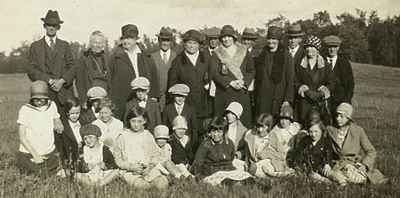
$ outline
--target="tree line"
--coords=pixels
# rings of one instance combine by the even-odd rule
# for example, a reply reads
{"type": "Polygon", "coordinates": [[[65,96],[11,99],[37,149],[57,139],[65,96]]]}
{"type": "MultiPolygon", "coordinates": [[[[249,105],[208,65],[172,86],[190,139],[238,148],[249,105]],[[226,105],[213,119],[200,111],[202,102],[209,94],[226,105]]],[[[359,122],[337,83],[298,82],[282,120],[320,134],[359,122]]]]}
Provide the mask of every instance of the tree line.
{"type": "MultiPolygon", "coordinates": [[[[347,55],[350,60],[355,62],[396,67],[400,67],[400,15],[384,18],[380,18],[376,10],[371,11],[367,11],[356,9],[354,13],[345,12],[336,16],[337,23],[333,23],[330,14],[326,11],[321,11],[313,14],[313,18],[297,20],[291,23],[299,23],[307,34],[313,34],[321,38],[331,34],[339,36],[343,41],[341,49],[341,53],[347,55]]],[[[24,73],[29,64],[28,60],[30,41],[23,41],[19,47],[13,49],[7,56],[5,52],[0,52],[0,73],[24,73]]],[[[262,48],[265,43],[265,39],[266,29],[270,26],[280,26],[285,30],[291,22],[284,15],[280,15],[267,21],[264,27],[255,27],[256,31],[259,35],[255,48],[262,48]]],[[[146,50],[151,51],[157,48],[157,41],[144,34],[142,43],[146,48],[146,50]]],[[[75,41],[71,43],[72,52],[75,58],[78,59],[82,51],[86,49],[86,45],[75,41]]],[[[201,33],[217,27],[209,27],[205,26],[200,29],[201,33]]],[[[170,28],[174,34],[181,35],[185,32],[170,28]]],[[[181,49],[178,40],[175,40],[175,44],[174,48],[181,49]]],[[[285,36],[282,40],[283,46],[286,42],[285,36]]],[[[113,49],[108,46],[106,50],[112,51],[113,49]]],[[[114,41],[114,46],[118,44],[118,41],[114,41]]]]}

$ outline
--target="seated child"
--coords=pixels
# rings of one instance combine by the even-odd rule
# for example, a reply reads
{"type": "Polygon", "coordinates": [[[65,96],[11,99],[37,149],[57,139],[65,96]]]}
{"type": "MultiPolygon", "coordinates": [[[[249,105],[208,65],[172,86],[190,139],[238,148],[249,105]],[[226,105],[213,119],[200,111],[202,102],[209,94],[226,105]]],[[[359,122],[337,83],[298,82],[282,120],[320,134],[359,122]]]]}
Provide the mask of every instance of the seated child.
{"type": "Polygon", "coordinates": [[[172,95],[173,99],[172,103],[166,105],[164,109],[162,114],[163,124],[169,127],[170,131],[173,131],[173,120],[178,116],[183,116],[186,120],[188,128],[186,133],[192,141],[193,147],[195,150],[199,144],[199,138],[198,122],[196,114],[195,109],[187,103],[185,101],[190,91],[190,89],[187,85],[183,84],[176,84],[169,88],[168,92],[172,95]]]}
{"type": "Polygon", "coordinates": [[[34,81],[31,86],[31,95],[29,103],[23,105],[19,111],[17,121],[19,128],[18,132],[20,140],[19,151],[16,156],[17,165],[21,172],[45,177],[54,174],[58,171],[59,159],[56,152],[54,131],[61,134],[64,129],[55,102],[49,99],[48,84],[43,81],[34,81]]]}
{"type": "Polygon", "coordinates": [[[62,135],[62,151],[60,152],[60,156],[62,160],[63,164],[63,168],[67,171],[65,172],[68,176],[72,176],[75,169],[76,165],[79,155],[79,150],[82,146],[82,139],[79,131],[81,127],[79,120],[81,108],[78,98],[73,97],[66,100],[64,106],[64,110],[67,117],[65,118],[61,118],[64,127],[64,131],[62,135]]]}
{"type": "Polygon", "coordinates": [[[127,115],[130,110],[135,107],[139,107],[143,108],[146,112],[148,118],[147,119],[146,129],[147,129],[151,132],[153,132],[155,126],[161,124],[161,115],[160,108],[158,102],[153,99],[150,99],[148,95],[150,88],[150,83],[148,79],[144,77],[138,77],[131,82],[132,96],[128,101],[126,105],[123,122],[124,122],[125,126],[129,125],[129,120],[127,119],[127,115]]]}
{"type": "Polygon", "coordinates": [[[247,131],[244,138],[245,148],[241,151],[247,163],[249,168],[249,172],[256,176],[263,175],[261,167],[262,162],[258,163],[261,161],[260,154],[269,143],[270,141],[270,132],[274,124],[274,119],[272,115],[266,113],[262,113],[257,117],[256,121],[256,125],[254,128],[247,131]]]}
{"type": "Polygon", "coordinates": [[[164,154],[164,160],[162,161],[166,161],[160,166],[160,171],[165,175],[170,175],[170,174],[175,177],[178,178],[182,176],[187,177],[191,175],[189,171],[187,169],[185,165],[181,164],[176,165],[172,160],[171,162],[172,149],[168,141],[170,139],[169,134],[169,128],[164,125],[159,125],[155,127],[154,132],[154,137],[157,144],[160,147],[164,154]]]}
{"type": "Polygon", "coordinates": [[[153,186],[161,189],[168,187],[168,178],[159,172],[161,171],[153,171],[154,168],[158,169],[159,165],[165,162],[165,157],[163,152],[157,145],[151,133],[145,129],[145,125],[147,122],[147,115],[145,110],[139,106],[135,106],[128,111],[126,118],[128,122],[127,128],[122,130],[116,140],[112,150],[117,164],[122,171],[120,171],[122,178],[129,184],[139,188],[147,188],[153,186]],[[151,174],[153,173],[160,173],[157,175],[151,174]]]}
{"type": "MultiPolygon", "coordinates": [[[[281,110],[279,119],[279,123],[272,129],[270,136],[270,141],[267,147],[266,147],[259,153],[260,157],[263,161],[262,166],[263,173],[267,176],[280,177],[289,175],[295,172],[294,170],[288,166],[287,159],[287,155],[289,151],[293,146],[295,137],[300,130],[300,125],[293,121],[293,109],[289,106],[284,106],[281,110]]],[[[262,174],[258,176],[265,177],[262,174]]]]}
{"type": "Polygon", "coordinates": [[[78,165],[77,169],[76,178],[78,181],[88,185],[94,185],[101,186],[110,183],[113,179],[117,178],[119,173],[113,156],[109,148],[98,140],[101,135],[100,128],[92,124],[81,126],[80,133],[84,141],[84,145],[80,151],[81,156],[78,165]]]}
{"type": "Polygon", "coordinates": [[[113,111],[115,108],[115,106],[109,98],[102,98],[104,99],[100,99],[99,104],[99,118],[94,121],[93,124],[97,126],[101,129],[101,134],[100,141],[106,144],[107,146],[112,147],[115,140],[119,133],[123,128],[123,123],[119,120],[117,118],[113,117],[113,111]]]}
{"type": "Polygon", "coordinates": [[[107,93],[105,89],[101,87],[93,87],[88,90],[87,95],[88,101],[86,105],[86,107],[82,112],[80,117],[80,121],[82,125],[85,125],[91,123],[96,120],[99,116],[99,112],[100,110],[98,107],[100,98],[101,99],[107,97],[107,93]]]}
{"type": "Polygon", "coordinates": [[[169,144],[171,145],[172,151],[172,161],[176,164],[181,164],[185,167],[189,167],[191,164],[193,160],[194,156],[193,143],[190,138],[191,137],[187,134],[188,128],[188,126],[185,117],[181,116],[178,116],[173,120],[172,125],[173,133],[171,139],[170,137],[169,144]]]}

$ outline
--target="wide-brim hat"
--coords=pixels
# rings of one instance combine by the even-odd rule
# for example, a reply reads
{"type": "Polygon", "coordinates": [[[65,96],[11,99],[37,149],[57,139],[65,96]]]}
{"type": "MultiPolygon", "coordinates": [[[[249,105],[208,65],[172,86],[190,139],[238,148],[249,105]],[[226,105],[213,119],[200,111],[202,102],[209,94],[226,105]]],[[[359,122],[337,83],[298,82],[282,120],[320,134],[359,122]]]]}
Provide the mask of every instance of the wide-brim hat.
{"type": "Polygon", "coordinates": [[[57,11],[49,10],[48,11],[45,17],[40,19],[46,24],[53,25],[59,25],[63,23],[62,19],[61,21],[59,15],[57,11]]]}
{"type": "Polygon", "coordinates": [[[275,39],[280,40],[282,36],[282,28],[275,26],[270,26],[269,28],[268,26],[267,37],[265,38],[270,39],[275,39]]]}
{"type": "Polygon", "coordinates": [[[302,37],[306,34],[302,31],[301,25],[299,24],[294,24],[290,26],[289,27],[287,31],[288,38],[289,37],[302,37]]]}
{"type": "Polygon", "coordinates": [[[330,36],[327,36],[322,39],[324,44],[324,45],[329,46],[340,46],[342,42],[342,41],[338,36],[332,35],[328,35],[330,36]]]}
{"type": "Polygon", "coordinates": [[[130,38],[136,39],[140,38],[138,36],[139,32],[137,26],[132,24],[128,24],[121,27],[121,39],[130,38]]]}
{"type": "Polygon", "coordinates": [[[255,40],[259,37],[258,36],[254,29],[252,28],[248,28],[246,27],[243,31],[241,38],[244,39],[251,40],[255,40]]]}
{"type": "Polygon", "coordinates": [[[204,34],[205,34],[208,40],[217,39],[219,38],[219,36],[221,29],[216,27],[211,27],[213,28],[209,28],[204,30],[204,34]]]}
{"type": "Polygon", "coordinates": [[[226,36],[230,36],[234,38],[236,41],[237,39],[237,35],[233,27],[234,26],[229,25],[225,25],[221,28],[223,29],[220,31],[219,39],[221,39],[226,36]]]}
{"type": "Polygon", "coordinates": [[[197,41],[195,42],[201,43],[203,39],[203,38],[202,34],[199,31],[192,29],[184,33],[183,37],[183,41],[186,42],[190,40],[197,41]]]}
{"type": "Polygon", "coordinates": [[[49,99],[49,95],[48,84],[46,82],[38,80],[39,81],[34,81],[31,85],[31,99],[49,99]]]}
{"type": "Polygon", "coordinates": [[[159,33],[160,34],[157,34],[158,39],[168,40],[172,40],[173,36],[172,31],[171,32],[168,28],[162,27],[159,33]]]}

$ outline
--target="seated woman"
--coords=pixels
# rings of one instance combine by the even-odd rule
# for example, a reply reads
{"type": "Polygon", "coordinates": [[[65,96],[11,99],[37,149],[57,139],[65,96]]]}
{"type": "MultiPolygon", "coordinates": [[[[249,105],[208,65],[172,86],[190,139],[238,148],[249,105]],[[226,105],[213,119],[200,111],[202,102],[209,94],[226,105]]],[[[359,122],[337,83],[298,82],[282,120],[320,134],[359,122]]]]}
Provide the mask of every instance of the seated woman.
{"type": "Polygon", "coordinates": [[[321,120],[315,120],[308,124],[309,127],[306,136],[302,137],[299,141],[295,146],[290,156],[292,161],[292,165],[294,169],[301,173],[303,173],[310,177],[319,181],[327,182],[331,181],[327,177],[334,179],[334,175],[329,171],[332,167],[330,163],[332,157],[332,153],[331,149],[327,145],[329,144],[329,140],[326,133],[326,128],[321,120]]]}
{"type": "Polygon", "coordinates": [[[135,106],[129,110],[126,117],[128,122],[127,124],[127,128],[122,130],[116,140],[113,148],[113,152],[116,162],[120,169],[122,169],[121,174],[122,178],[129,184],[139,188],[147,188],[153,186],[160,188],[166,188],[168,185],[168,180],[160,171],[156,171],[152,169],[158,169],[160,163],[163,163],[165,159],[162,151],[157,145],[151,133],[144,128],[147,122],[147,115],[145,110],[141,107],[135,106]]]}
{"type": "Polygon", "coordinates": [[[199,148],[195,156],[195,159],[191,168],[194,175],[205,182],[213,185],[217,185],[222,183],[226,179],[231,180],[240,181],[248,179],[252,177],[249,173],[241,170],[237,170],[232,163],[235,158],[235,147],[233,141],[226,135],[228,128],[228,124],[227,120],[223,117],[216,117],[212,119],[210,125],[209,138],[205,139],[199,148]]]}
{"type": "Polygon", "coordinates": [[[280,115],[279,122],[272,130],[270,136],[271,136],[269,144],[260,153],[260,158],[264,161],[259,165],[262,165],[262,169],[264,174],[256,175],[259,177],[264,177],[268,176],[277,177],[287,176],[295,172],[289,167],[287,161],[287,155],[289,151],[293,146],[295,137],[300,130],[300,125],[293,121],[293,109],[289,106],[284,106],[281,110],[280,115]]]}
{"type": "Polygon", "coordinates": [[[347,103],[342,103],[337,107],[336,114],[337,112],[336,121],[336,127],[327,127],[329,138],[332,140],[330,146],[333,150],[333,158],[334,162],[333,171],[341,173],[345,176],[344,180],[340,183],[364,183],[369,182],[374,184],[381,183],[385,183],[387,180],[380,171],[375,168],[376,151],[374,147],[371,143],[363,128],[357,125],[352,119],[353,107],[347,103]]]}
{"type": "Polygon", "coordinates": [[[119,176],[118,168],[116,164],[113,156],[109,148],[101,142],[99,140],[101,133],[100,128],[92,124],[81,126],[80,133],[84,142],[84,146],[80,150],[80,158],[78,162],[76,177],[78,181],[88,185],[102,186],[111,182],[111,181],[119,176]]]}
{"type": "Polygon", "coordinates": [[[274,125],[274,119],[272,115],[266,113],[262,113],[257,117],[256,122],[256,126],[252,129],[246,132],[244,139],[245,144],[245,148],[242,150],[242,154],[244,154],[244,158],[248,165],[250,173],[256,176],[260,174],[259,172],[262,172],[261,165],[257,163],[263,160],[260,159],[260,154],[269,143],[270,139],[270,132],[274,125]]]}

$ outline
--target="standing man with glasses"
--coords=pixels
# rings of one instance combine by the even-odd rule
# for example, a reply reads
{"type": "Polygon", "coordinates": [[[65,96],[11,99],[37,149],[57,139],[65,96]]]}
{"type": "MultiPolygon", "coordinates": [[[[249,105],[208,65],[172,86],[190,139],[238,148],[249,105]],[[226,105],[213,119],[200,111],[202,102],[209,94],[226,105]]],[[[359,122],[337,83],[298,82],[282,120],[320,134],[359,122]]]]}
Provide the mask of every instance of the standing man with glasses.
{"type": "Polygon", "coordinates": [[[32,82],[33,81],[41,80],[47,82],[50,88],[49,95],[50,99],[55,101],[60,113],[60,109],[68,98],[73,96],[73,80],[75,77],[75,71],[73,58],[70,46],[67,42],[58,38],[56,33],[60,30],[60,26],[63,22],[60,18],[57,11],[49,10],[44,18],[40,18],[44,22],[43,26],[47,34],[41,39],[32,43],[30,49],[29,57],[30,65],[28,68],[28,76],[32,82]]]}

